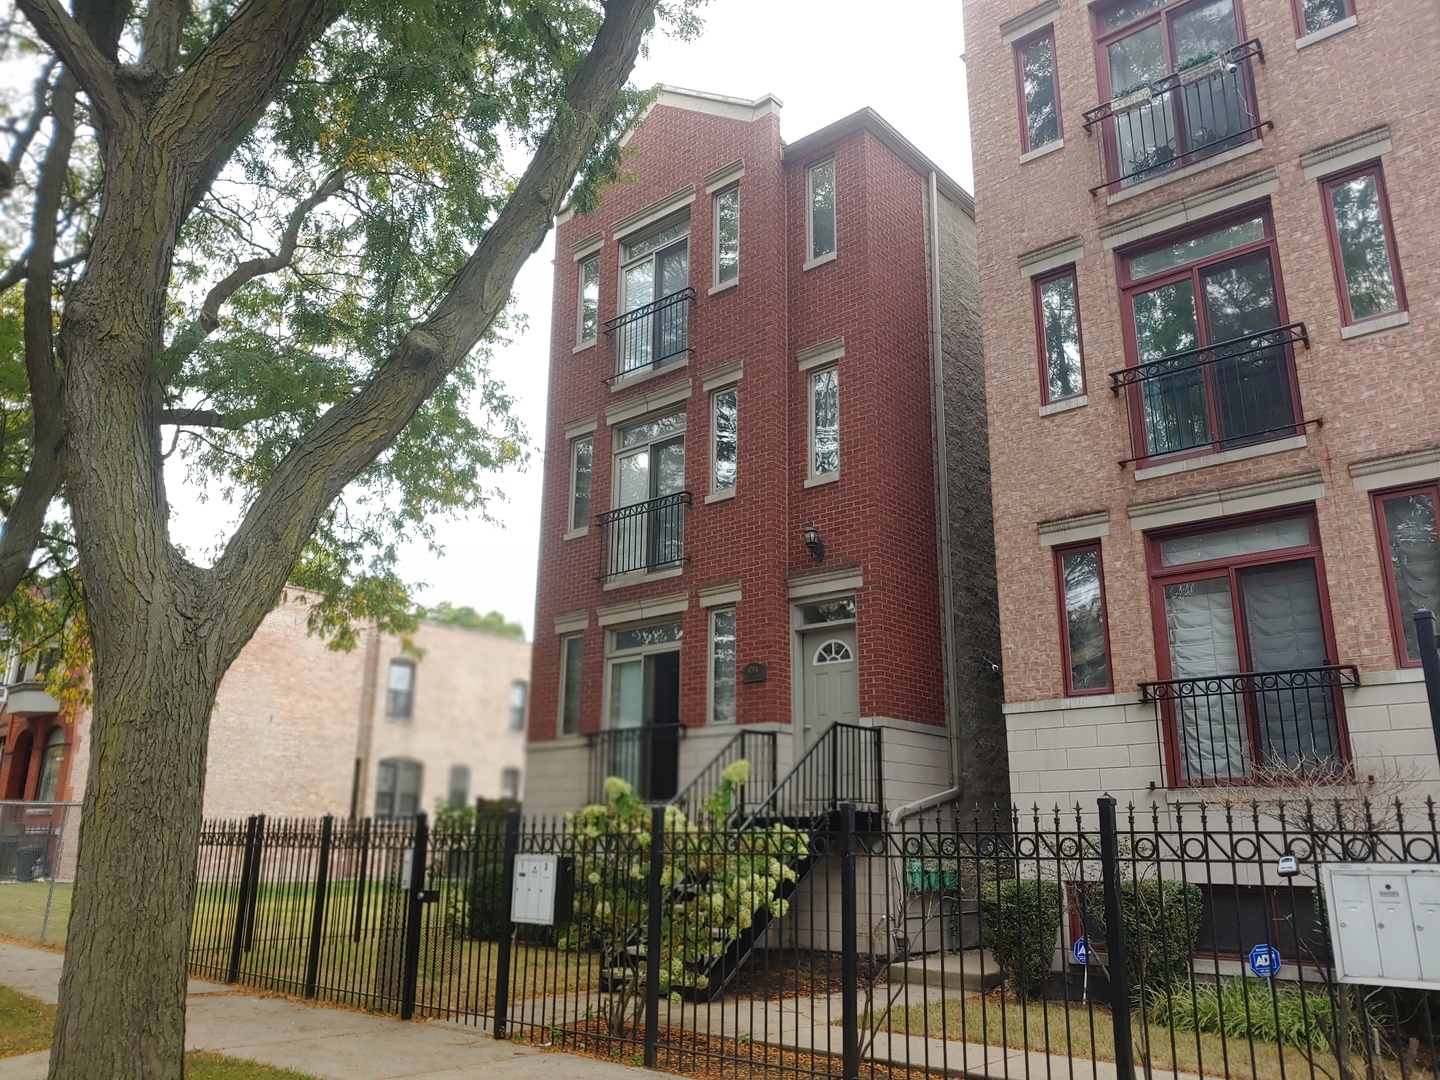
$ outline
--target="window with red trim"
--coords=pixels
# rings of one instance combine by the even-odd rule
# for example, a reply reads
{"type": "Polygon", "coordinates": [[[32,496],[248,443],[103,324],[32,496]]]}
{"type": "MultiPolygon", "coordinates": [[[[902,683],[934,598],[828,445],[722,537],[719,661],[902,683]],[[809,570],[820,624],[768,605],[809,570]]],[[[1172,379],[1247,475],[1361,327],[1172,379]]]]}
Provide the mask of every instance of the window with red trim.
{"type": "Polygon", "coordinates": [[[1048,26],[1034,34],[1014,44],[1014,49],[1021,132],[1021,152],[1025,153],[1058,141],[1062,137],[1053,27],[1048,26]]]}
{"type": "Polygon", "coordinates": [[[1292,339],[1280,280],[1273,228],[1268,207],[1260,204],[1118,253],[1126,353],[1133,369],[1122,374],[1129,396],[1135,459],[1140,460],[1171,454],[1219,451],[1241,445],[1291,436],[1303,429],[1291,353],[1292,339]]]}
{"type": "Polygon", "coordinates": [[[1387,601],[1398,662],[1403,666],[1419,666],[1420,658],[1413,615],[1420,607],[1440,612],[1440,539],[1437,535],[1437,514],[1440,510],[1440,484],[1431,483],[1379,493],[1374,496],[1374,509],[1386,586],[1387,601]]]}
{"type": "Polygon", "coordinates": [[[1110,653],[1104,596],[1103,571],[1100,542],[1096,542],[1056,549],[1054,553],[1061,619],[1061,639],[1067,696],[1110,692],[1112,688],[1110,653]]]}
{"type": "Polygon", "coordinates": [[[1378,160],[1321,181],[1332,259],[1344,322],[1346,326],[1406,309],[1406,303],[1382,170],[1378,160]]]}
{"type": "Polygon", "coordinates": [[[1341,21],[1355,13],[1353,0],[1291,0],[1296,23],[1297,37],[1303,37],[1320,31],[1341,21]]]}
{"type": "Polygon", "coordinates": [[[1201,529],[1160,532],[1149,537],[1149,557],[1159,682],[1147,685],[1148,695],[1159,703],[1167,731],[1167,759],[1172,785],[1218,784],[1266,780],[1269,775],[1332,769],[1345,759],[1342,693],[1314,511],[1291,509],[1245,519],[1225,519],[1201,529]]]}
{"type": "Polygon", "coordinates": [[[1073,265],[1033,280],[1042,401],[1047,404],[1085,393],[1076,271],[1073,265]]]}

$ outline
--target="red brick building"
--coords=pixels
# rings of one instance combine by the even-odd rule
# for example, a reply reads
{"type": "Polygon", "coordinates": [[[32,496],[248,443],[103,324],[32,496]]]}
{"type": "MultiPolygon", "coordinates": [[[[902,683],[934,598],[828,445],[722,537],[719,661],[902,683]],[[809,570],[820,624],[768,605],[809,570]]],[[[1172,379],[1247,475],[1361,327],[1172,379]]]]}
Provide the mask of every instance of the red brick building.
{"type": "Polygon", "coordinates": [[[774,734],[776,777],[836,724],[882,729],[886,802],[891,806],[962,783],[977,796],[994,795],[999,743],[998,687],[985,658],[996,650],[976,309],[970,197],[869,109],[792,144],[783,143],[776,100],[745,101],[666,88],[627,141],[627,180],[607,188],[593,212],[562,216],[557,230],[551,366],[528,760],[527,810],[568,810],[597,797],[605,775],[624,775],[655,801],[670,797],[741,730],[774,734]],[[966,734],[970,753],[952,762],[949,731],[966,734]]]}
{"type": "Polygon", "coordinates": [[[1440,8],[1426,0],[1124,0],[970,0],[965,14],[1011,786],[1018,799],[1068,803],[1104,791],[1143,804],[1190,799],[1198,787],[1286,784],[1309,776],[1426,789],[1439,775],[1410,620],[1415,608],[1440,606],[1440,392],[1435,335],[1440,329],[1440,97],[1436,93],[1440,8]]]}

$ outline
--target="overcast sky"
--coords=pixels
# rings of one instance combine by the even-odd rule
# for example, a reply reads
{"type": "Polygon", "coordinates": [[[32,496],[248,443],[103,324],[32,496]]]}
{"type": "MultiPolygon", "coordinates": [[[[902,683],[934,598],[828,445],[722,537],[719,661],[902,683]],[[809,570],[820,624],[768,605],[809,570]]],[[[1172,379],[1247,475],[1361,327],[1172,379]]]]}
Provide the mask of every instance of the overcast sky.
{"type": "MultiPolygon", "coordinates": [[[[782,101],[782,137],[791,142],[868,104],[967,189],[972,188],[959,0],[900,0],[880,5],[872,0],[711,0],[702,11],[707,25],[700,39],[686,44],[658,36],[633,76],[638,86],[662,83],[750,99],[772,92],[782,101]]],[[[514,288],[518,307],[529,318],[528,332],[494,357],[493,372],[517,398],[519,415],[536,444],[529,467],[497,478],[507,498],[490,506],[494,524],[475,519],[439,522],[437,532],[446,553],[438,558],[418,542],[403,549],[401,571],[408,579],[425,582],[419,598],[428,605],[444,600],[485,610],[498,609],[532,631],[539,528],[541,453],[547,384],[553,245],[549,240],[521,271],[514,288]]],[[[196,553],[210,549],[233,526],[233,512],[218,502],[198,504],[175,469],[169,474],[174,539],[196,553]]]]}

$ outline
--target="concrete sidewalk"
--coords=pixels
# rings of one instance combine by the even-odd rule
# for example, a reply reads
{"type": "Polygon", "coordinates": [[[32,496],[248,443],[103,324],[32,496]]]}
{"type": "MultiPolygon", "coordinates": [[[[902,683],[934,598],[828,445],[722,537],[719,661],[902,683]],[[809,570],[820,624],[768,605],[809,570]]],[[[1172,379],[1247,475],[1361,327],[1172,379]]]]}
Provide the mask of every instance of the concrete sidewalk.
{"type": "MultiPolygon", "coordinates": [[[[187,1048],[206,1050],[311,1074],[324,1080],[443,1080],[482,1076],[499,1080],[541,1080],[561,1070],[571,1080],[628,1080],[667,1075],[575,1055],[558,1056],[532,1047],[494,1040],[476,1028],[443,1022],[416,1023],[342,1009],[307,1005],[289,999],[252,997],[221,984],[190,980],[187,1004],[187,1048]]],[[[55,1004],[63,955],[0,942],[0,984],[55,1004]]],[[[0,1080],[45,1080],[48,1051],[0,1059],[0,1080]]]]}

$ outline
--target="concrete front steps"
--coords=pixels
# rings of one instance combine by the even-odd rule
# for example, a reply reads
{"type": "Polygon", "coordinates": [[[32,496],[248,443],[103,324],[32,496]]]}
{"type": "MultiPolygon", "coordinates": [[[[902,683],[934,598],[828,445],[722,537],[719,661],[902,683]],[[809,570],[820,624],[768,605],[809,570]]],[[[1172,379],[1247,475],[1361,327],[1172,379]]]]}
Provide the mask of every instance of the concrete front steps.
{"type": "Polygon", "coordinates": [[[982,993],[1000,984],[1003,976],[999,964],[988,950],[969,949],[962,952],[927,955],[889,965],[887,973],[890,984],[904,983],[939,990],[944,994],[966,995],[982,993]]]}

